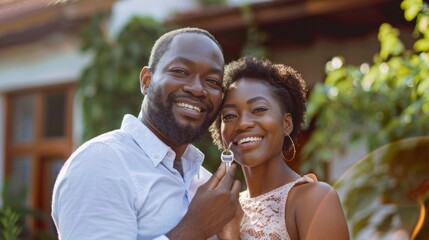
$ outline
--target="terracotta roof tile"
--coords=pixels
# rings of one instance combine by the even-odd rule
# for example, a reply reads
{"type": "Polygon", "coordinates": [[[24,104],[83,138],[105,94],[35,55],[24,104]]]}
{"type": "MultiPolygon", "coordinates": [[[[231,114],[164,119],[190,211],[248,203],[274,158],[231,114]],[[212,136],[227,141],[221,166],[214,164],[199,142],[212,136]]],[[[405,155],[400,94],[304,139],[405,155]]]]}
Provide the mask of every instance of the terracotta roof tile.
{"type": "Polygon", "coordinates": [[[36,13],[40,11],[55,7],[59,5],[64,5],[72,3],[78,0],[0,0],[0,23],[9,22],[25,16],[31,15],[36,13]]]}

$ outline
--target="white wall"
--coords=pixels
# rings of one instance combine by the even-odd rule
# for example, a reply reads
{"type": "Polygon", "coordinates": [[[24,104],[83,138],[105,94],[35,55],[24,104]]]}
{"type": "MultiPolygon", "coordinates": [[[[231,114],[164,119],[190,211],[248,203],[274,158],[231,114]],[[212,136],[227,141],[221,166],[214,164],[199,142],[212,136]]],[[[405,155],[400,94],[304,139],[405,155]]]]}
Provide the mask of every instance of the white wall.
{"type": "MultiPolygon", "coordinates": [[[[112,10],[112,14],[110,26],[110,33],[114,34],[121,30],[121,29],[127,22],[130,18],[137,15],[150,16],[160,21],[164,20],[176,12],[189,10],[193,8],[201,7],[197,0],[157,0],[155,4],[153,0],[123,0],[115,3],[112,10]]],[[[240,4],[270,1],[271,0],[227,0],[227,4],[232,5],[242,5],[240,4]]]]}
{"type": "Polygon", "coordinates": [[[150,16],[160,21],[164,20],[168,17],[173,13],[177,11],[182,11],[190,9],[198,6],[197,0],[161,0],[157,0],[155,4],[153,0],[123,0],[115,3],[113,7],[110,25],[110,32],[114,34],[121,30],[122,27],[126,24],[128,20],[134,16],[139,15],[146,16],[150,16]]]}
{"type": "Polygon", "coordinates": [[[0,54],[0,92],[31,88],[36,87],[75,81],[79,75],[83,67],[89,62],[90,58],[88,54],[84,55],[79,50],[79,46],[77,40],[66,36],[58,35],[53,35],[41,41],[1,51],[0,54]]]}
{"type": "Polygon", "coordinates": [[[333,159],[330,162],[329,166],[329,170],[330,174],[329,179],[330,182],[334,182],[339,179],[345,176],[354,164],[365,157],[368,153],[368,148],[367,150],[366,142],[361,141],[356,143],[351,144],[347,143],[347,151],[342,154],[338,153],[334,153],[333,159]]]}

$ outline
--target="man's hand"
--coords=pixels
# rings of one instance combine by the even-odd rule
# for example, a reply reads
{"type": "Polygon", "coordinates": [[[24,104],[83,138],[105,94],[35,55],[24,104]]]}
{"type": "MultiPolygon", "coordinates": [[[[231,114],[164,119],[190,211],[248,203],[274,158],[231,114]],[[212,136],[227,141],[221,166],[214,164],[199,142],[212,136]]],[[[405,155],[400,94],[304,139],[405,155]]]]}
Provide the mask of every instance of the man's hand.
{"type": "Polygon", "coordinates": [[[234,218],[222,228],[221,232],[218,233],[217,236],[219,240],[239,240],[240,238],[240,225],[244,214],[242,209],[240,205],[238,205],[237,210],[237,211],[234,218]]]}
{"type": "Polygon", "coordinates": [[[234,163],[227,173],[225,164],[222,164],[207,182],[199,187],[192,201],[191,202],[187,213],[179,224],[166,235],[171,239],[206,239],[219,232],[229,222],[233,219],[237,211],[239,204],[238,199],[241,188],[241,184],[238,180],[234,180],[234,176],[236,171],[236,166],[234,163]]]}

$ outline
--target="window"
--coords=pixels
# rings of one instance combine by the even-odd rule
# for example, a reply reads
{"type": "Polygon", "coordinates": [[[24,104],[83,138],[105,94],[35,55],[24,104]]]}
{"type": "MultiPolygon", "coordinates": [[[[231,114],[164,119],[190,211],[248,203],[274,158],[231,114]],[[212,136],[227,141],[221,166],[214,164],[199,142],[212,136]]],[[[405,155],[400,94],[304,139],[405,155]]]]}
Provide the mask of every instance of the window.
{"type": "Polygon", "coordinates": [[[6,126],[6,154],[5,169],[8,182],[8,187],[11,191],[11,196],[19,199],[25,207],[31,210],[36,210],[39,214],[29,214],[24,220],[25,224],[24,239],[39,239],[42,232],[56,237],[56,231],[50,216],[51,206],[51,196],[55,180],[62,166],[73,150],[72,127],[72,116],[73,100],[75,89],[74,84],[67,84],[58,86],[15,92],[11,92],[6,95],[6,109],[7,113],[6,126]]]}

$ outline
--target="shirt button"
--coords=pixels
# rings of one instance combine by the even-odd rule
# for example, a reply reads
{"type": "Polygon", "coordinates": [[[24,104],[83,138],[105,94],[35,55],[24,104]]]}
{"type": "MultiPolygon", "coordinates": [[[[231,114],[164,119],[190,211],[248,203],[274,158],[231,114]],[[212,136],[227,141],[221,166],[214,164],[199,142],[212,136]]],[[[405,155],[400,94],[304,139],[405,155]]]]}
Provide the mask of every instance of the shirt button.
{"type": "Polygon", "coordinates": [[[153,156],[157,159],[159,158],[159,155],[157,155],[153,156]]]}
{"type": "Polygon", "coordinates": [[[172,155],[171,151],[170,153],[169,151],[167,154],[168,157],[171,157],[172,155]]]}

